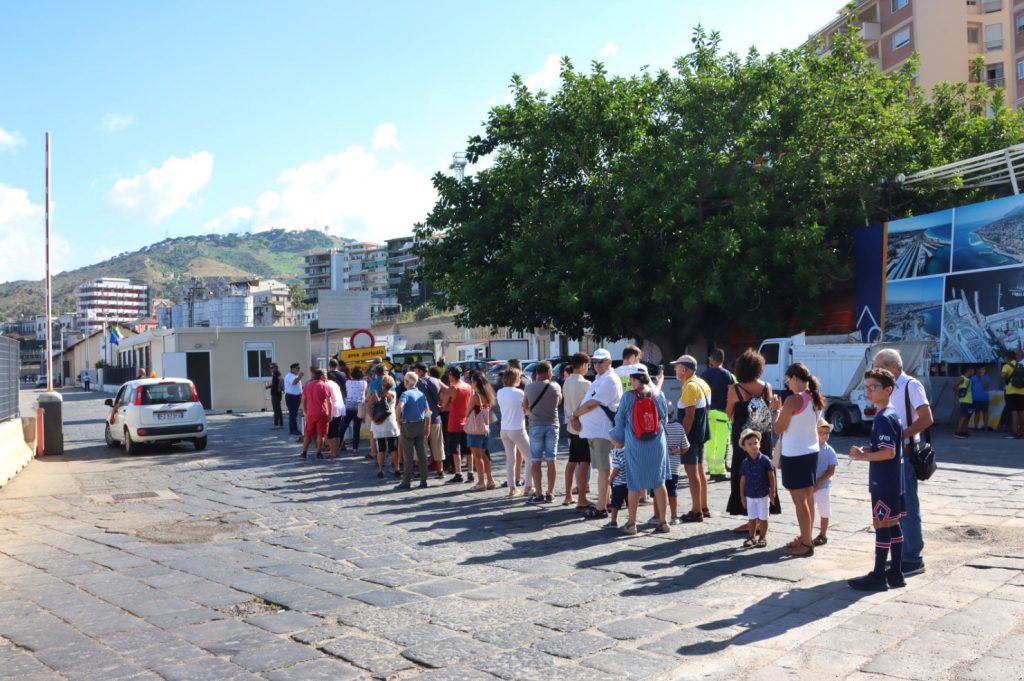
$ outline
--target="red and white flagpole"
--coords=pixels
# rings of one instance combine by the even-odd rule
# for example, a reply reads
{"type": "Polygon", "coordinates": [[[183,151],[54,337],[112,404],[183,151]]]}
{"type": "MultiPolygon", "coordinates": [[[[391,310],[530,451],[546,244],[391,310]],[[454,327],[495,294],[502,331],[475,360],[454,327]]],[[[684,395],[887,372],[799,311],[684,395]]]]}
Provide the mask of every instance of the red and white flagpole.
{"type": "Polygon", "coordinates": [[[53,391],[52,360],[52,297],[50,259],[50,177],[50,150],[51,134],[48,130],[45,134],[45,258],[46,318],[46,361],[47,391],[53,391]]]}

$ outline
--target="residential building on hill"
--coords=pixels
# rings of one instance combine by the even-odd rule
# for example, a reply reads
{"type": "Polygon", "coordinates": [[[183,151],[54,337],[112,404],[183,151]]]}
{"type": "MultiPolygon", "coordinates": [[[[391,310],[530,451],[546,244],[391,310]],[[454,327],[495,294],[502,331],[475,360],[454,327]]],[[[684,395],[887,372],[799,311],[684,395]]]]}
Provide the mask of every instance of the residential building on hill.
{"type": "Polygon", "coordinates": [[[79,319],[79,329],[87,333],[101,329],[104,325],[123,324],[149,314],[149,288],[145,285],[132,284],[129,279],[113,278],[98,278],[75,287],[76,309],[79,319]]]}
{"type": "MultiPolygon", "coordinates": [[[[915,82],[928,91],[942,81],[961,82],[969,80],[969,64],[978,56],[984,57],[985,67],[982,79],[991,87],[1004,87],[1006,103],[1017,109],[1024,101],[1024,0],[859,0],[855,13],[861,39],[865,42],[868,53],[885,73],[897,70],[915,51],[921,56],[915,82]]],[[[847,30],[847,9],[838,9],[837,18],[809,37],[810,42],[821,38],[820,53],[827,52],[835,35],[847,30]]]]}
{"type": "Polygon", "coordinates": [[[232,282],[221,282],[209,287],[198,282],[186,289],[179,303],[159,309],[159,325],[164,328],[181,328],[212,327],[235,328],[277,326],[293,326],[295,321],[288,287],[280,281],[252,279],[232,282]]]}

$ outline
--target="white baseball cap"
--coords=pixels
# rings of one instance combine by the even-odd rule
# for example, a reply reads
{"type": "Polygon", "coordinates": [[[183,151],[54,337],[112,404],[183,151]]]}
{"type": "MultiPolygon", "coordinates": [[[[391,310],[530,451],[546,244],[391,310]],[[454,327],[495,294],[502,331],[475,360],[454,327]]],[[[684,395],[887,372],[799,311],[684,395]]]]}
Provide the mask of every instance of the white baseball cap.
{"type": "Polygon", "coordinates": [[[610,352],[602,347],[594,352],[591,359],[601,361],[608,361],[612,359],[610,352]]]}

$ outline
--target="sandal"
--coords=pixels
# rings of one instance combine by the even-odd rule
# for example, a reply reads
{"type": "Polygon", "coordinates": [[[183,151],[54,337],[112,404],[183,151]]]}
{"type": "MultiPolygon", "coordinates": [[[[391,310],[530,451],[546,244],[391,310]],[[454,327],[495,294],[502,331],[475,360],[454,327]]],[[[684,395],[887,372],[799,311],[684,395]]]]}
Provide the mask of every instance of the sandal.
{"type": "Polygon", "coordinates": [[[755,544],[756,548],[766,548],[767,544],[765,539],[758,539],[755,544]]]}
{"type": "Polygon", "coordinates": [[[814,548],[813,544],[804,544],[801,542],[797,545],[801,548],[795,548],[787,546],[784,552],[788,555],[796,558],[811,557],[814,555],[814,548]]]}
{"type": "Polygon", "coordinates": [[[822,546],[827,544],[828,540],[827,536],[823,535],[818,535],[813,541],[814,546],[822,546]]]}
{"type": "Polygon", "coordinates": [[[655,533],[670,533],[671,529],[668,523],[660,523],[654,530],[655,533]]]}
{"type": "Polygon", "coordinates": [[[493,490],[497,487],[496,486],[494,482],[492,482],[488,484],[487,483],[486,490],[493,490]]]}
{"type": "Polygon", "coordinates": [[[637,528],[635,523],[627,523],[620,528],[620,532],[624,534],[631,535],[637,535],[637,528]]]}
{"type": "Polygon", "coordinates": [[[568,497],[563,500],[562,506],[570,506],[575,504],[576,503],[575,499],[571,497],[568,497]]]}
{"type": "Polygon", "coordinates": [[[485,490],[486,488],[485,486],[481,484],[477,484],[472,487],[467,491],[472,492],[476,492],[485,490]]]}
{"type": "Polygon", "coordinates": [[[748,538],[743,542],[742,547],[745,548],[749,548],[754,547],[756,543],[754,539],[752,538],[748,538]]]}
{"type": "Polygon", "coordinates": [[[607,510],[600,510],[596,508],[590,508],[584,515],[585,519],[595,520],[607,518],[609,514],[607,510]]]}

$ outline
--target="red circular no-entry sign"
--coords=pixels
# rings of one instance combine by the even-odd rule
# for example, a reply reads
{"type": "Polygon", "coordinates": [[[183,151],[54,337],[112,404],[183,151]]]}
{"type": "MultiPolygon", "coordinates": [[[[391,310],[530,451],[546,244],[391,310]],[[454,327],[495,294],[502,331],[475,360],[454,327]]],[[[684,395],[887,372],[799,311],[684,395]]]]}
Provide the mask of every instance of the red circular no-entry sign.
{"type": "Polygon", "coordinates": [[[364,329],[358,329],[350,337],[350,348],[354,349],[371,348],[375,346],[375,338],[371,331],[364,329]]]}

